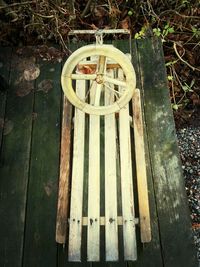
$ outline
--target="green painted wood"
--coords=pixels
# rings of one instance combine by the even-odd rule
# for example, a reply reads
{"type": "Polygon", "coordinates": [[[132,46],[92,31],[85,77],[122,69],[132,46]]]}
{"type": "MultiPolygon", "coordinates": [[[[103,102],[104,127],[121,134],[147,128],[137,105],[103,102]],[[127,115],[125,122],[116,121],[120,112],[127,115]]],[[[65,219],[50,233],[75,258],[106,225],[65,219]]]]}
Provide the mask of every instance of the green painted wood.
{"type": "Polygon", "coordinates": [[[188,207],[179,157],[175,133],[174,121],[170,104],[169,91],[167,87],[166,73],[164,59],[162,49],[162,45],[159,39],[154,38],[138,41],[138,47],[142,87],[144,92],[144,108],[151,167],[153,176],[155,199],[157,207],[158,219],[160,235],[162,254],[165,267],[182,267],[197,266],[197,262],[195,258],[196,254],[193,244],[191,227],[188,207]]]}
{"type": "Polygon", "coordinates": [[[55,267],[57,264],[57,245],[55,239],[57,197],[59,170],[60,129],[61,125],[60,113],[61,97],[60,78],[61,64],[56,62],[46,61],[39,59],[38,62],[40,70],[40,75],[36,82],[36,86],[34,110],[35,118],[33,124],[31,156],[27,206],[25,239],[24,254],[24,266],[42,266],[55,267]]]}
{"type": "MultiPolygon", "coordinates": [[[[18,96],[19,89],[25,89],[26,86],[23,80],[23,73],[24,67],[28,64],[33,64],[33,58],[26,54],[27,50],[26,47],[21,54],[14,52],[12,56],[11,75],[11,83],[7,94],[6,117],[9,122],[7,126],[6,133],[4,132],[3,140],[0,158],[0,235],[1,239],[0,250],[0,266],[21,266],[22,262],[23,246],[24,228],[26,202],[29,166],[32,123],[33,97],[33,91],[23,97],[18,96]]],[[[29,85],[34,87],[34,81],[30,81],[29,85]]]]}
{"type": "Polygon", "coordinates": [[[1,74],[0,81],[0,148],[2,141],[3,133],[5,118],[5,114],[6,100],[7,92],[9,88],[9,82],[11,62],[12,49],[10,48],[6,48],[2,47],[0,50],[0,76],[1,74]]]}

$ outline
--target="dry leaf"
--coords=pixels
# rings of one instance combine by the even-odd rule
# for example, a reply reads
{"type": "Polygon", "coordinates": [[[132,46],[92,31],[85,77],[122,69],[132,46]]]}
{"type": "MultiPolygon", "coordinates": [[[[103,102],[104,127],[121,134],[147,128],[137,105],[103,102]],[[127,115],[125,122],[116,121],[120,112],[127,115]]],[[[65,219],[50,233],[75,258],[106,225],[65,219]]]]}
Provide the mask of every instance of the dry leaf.
{"type": "Polygon", "coordinates": [[[23,97],[27,95],[33,90],[34,90],[34,86],[33,82],[26,81],[24,80],[23,82],[23,80],[19,82],[17,86],[16,95],[20,97],[23,97]]]}
{"type": "Polygon", "coordinates": [[[23,75],[25,80],[29,81],[37,79],[40,74],[40,69],[33,64],[32,66],[27,66],[29,67],[25,69],[23,75]]]}
{"type": "Polygon", "coordinates": [[[53,88],[53,81],[49,79],[47,79],[42,81],[38,84],[38,90],[36,91],[42,91],[46,93],[49,93],[47,92],[53,88]]]}

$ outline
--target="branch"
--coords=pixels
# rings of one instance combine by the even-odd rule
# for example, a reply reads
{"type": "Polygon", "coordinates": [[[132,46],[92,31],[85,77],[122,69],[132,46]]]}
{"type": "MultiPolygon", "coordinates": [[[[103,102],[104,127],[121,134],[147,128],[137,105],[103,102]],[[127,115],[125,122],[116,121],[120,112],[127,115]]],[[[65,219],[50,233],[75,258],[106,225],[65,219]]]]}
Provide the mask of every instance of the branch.
{"type": "Polygon", "coordinates": [[[81,16],[81,18],[85,17],[85,16],[90,8],[90,6],[92,2],[92,0],[88,0],[87,4],[86,4],[85,8],[82,13],[81,16]]]}
{"type": "Polygon", "coordinates": [[[185,60],[181,57],[177,50],[176,45],[176,44],[174,41],[173,47],[175,52],[179,59],[194,71],[195,71],[195,70],[200,72],[200,69],[196,68],[191,65],[185,60]]]}
{"type": "Polygon", "coordinates": [[[34,3],[36,2],[34,1],[28,1],[20,3],[16,3],[10,4],[5,3],[3,0],[0,0],[0,9],[10,8],[11,7],[23,5],[34,3]]]}

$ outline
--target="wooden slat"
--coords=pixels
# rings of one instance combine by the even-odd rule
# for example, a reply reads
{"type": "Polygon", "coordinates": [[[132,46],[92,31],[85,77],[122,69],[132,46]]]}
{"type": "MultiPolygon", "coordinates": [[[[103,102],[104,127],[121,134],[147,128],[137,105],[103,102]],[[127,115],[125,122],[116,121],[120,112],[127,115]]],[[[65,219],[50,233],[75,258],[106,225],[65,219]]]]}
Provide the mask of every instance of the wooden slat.
{"type": "MultiPolygon", "coordinates": [[[[89,161],[88,184],[88,216],[87,239],[87,261],[99,261],[100,257],[100,116],[93,115],[89,115],[89,161]]],[[[92,87],[90,93],[90,103],[94,103],[99,104],[100,99],[100,95],[98,91],[99,89],[98,85],[92,87]],[[98,98],[97,102],[96,98],[98,98]]],[[[103,65],[105,64],[105,58],[100,57],[100,59],[92,56],[91,60],[95,60],[99,61],[98,68],[104,68],[104,66],[101,66],[101,60],[103,65]]]]}
{"type": "Polygon", "coordinates": [[[10,48],[2,48],[1,46],[0,53],[0,96],[0,147],[1,149],[2,138],[3,134],[4,126],[6,126],[5,121],[5,114],[6,100],[7,92],[9,89],[9,81],[10,75],[11,59],[12,49],[10,48]]]}
{"type": "Polygon", "coordinates": [[[151,236],[150,215],[149,208],[148,187],[147,180],[146,165],[145,156],[144,143],[144,139],[143,124],[141,106],[141,101],[140,90],[136,89],[134,93],[133,100],[133,118],[134,132],[135,154],[137,178],[138,196],[139,205],[140,223],[140,230],[141,240],[143,243],[152,241],[151,240],[151,236]]]}
{"type": "MultiPolygon", "coordinates": [[[[116,127],[115,114],[110,114],[105,116],[105,231],[106,261],[118,261],[118,236],[117,215],[117,186],[116,163],[116,127]]],[[[105,87],[105,105],[109,105],[113,103],[114,95],[113,91],[109,91],[105,87]]],[[[114,77],[114,72],[113,70],[107,71],[107,73],[110,77],[114,77]]],[[[114,86],[110,84],[109,86],[114,90],[114,86]]]]}
{"type": "Polygon", "coordinates": [[[57,213],[56,230],[56,242],[63,244],[66,242],[66,238],[67,220],[69,213],[69,177],[70,173],[71,141],[71,125],[72,107],[71,105],[65,96],[64,95],[63,106],[62,131],[61,141],[60,164],[59,188],[58,197],[57,213]]]}
{"type": "MultiPolygon", "coordinates": [[[[71,196],[70,215],[69,238],[69,244],[68,255],[69,261],[81,261],[81,246],[82,224],[82,212],[83,202],[82,204],[83,196],[83,188],[84,166],[84,148],[85,126],[85,113],[76,108],[75,107],[74,130],[73,157],[72,175],[71,196]]],[[[85,99],[85,81],[76,81],[76,93],[80,99],[85,99]]]]}
{"type": "Polygon", "coordinates": [[[40,69],[40,75],[36,81],[35,99],[34,108],[34,118],[32,136],[31,156],[29,177],[28,192],[27,209],[25,233],[24,255],[23,264],[25,266],[47,266],[52,267],[56,266],[57,258],[57,245],[55,241],[56,208],[57,202],[57,189],[59,173],[59,161],[60,139],[60,113],[61,97],[60,82],[58,78],[60,75],[61,64],[50,61],[44,61],[39,57],[37,63],[40,69]],[[49,89],[47,93],[46,89],[49,89]]]}
{"type": "MultiPolygon", "coordinates": [[[[17,93],[20,88],[26,90],[26,85],[20,79],[23,75],[22,67],[24,63],[29,64],[35,64],[29,54],[27,57],[23,54],[27,52],[26,47],[19,56],[14,48],[12,56],[11,70],[10,68],[11,50],[6,48],[4,49],[1,48],[0,52],[3,65],[3,70],[1,73],[8,83],[9,72],[10,70],[10,81],[9,88],[5,88],[7,92],[6,110],[7,126],[5,125],[3,136],[0,159],[0,237],[1,241],[0,248],[0,266],[13,266],[22,267],[25,217],[29,169],[32,123],[33,101],[33,92],[23,97],[18,96],[17,93]]],[[[34,81],[30,81],[29,85],[34,87],[34,81]]],[[[3,109],[5,109],[5,102],[4,105],[3,109]]]]}
{"type": "MultiPolygon", "coordinates": [[[[119,115],[119,126],[120,154],[121,178],[122,210],[122,214],[124,222],[123,227],[124,251],[124,256],[125,260],[136,260],[137,258],[136,244],[135,225],[133,221],[135,217],[133,192],[132,171],[131,146],[130,143],[130,131],[129,112],[129,108],[127,104],[125,107],[120,110],[119,115]]],[[[119,70],[118,73],[119,78],[123,78],[123,74],[122,70],[119,70]]],[[[121,87],[120,91],[124,90],[121,87]]]]}
{"type": "Polygon", "coordinates": [[[185,192],[184,183],[176,140],[175,130],[168,89],[165,66],[161,42],[156,38],[151,39],[146,39],[138,43],[138,47],[140,62],[141,77],[144,94],[144,107],[148,138],[149,149],[154,183],[155,199],[156,199],[162,249],[162,254],[164,263],[163,265],[167,267],[182,266],[197,266],[196,253],[194,248],[187,200],[185,192]]]}

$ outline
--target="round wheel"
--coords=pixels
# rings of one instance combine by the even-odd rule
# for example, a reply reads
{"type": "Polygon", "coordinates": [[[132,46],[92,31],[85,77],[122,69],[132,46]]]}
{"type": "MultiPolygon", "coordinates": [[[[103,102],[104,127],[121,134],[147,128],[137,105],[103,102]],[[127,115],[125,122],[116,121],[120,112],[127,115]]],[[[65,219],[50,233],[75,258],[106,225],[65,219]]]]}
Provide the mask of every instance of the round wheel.
{"type": "Polygon", "coordinates": [[[119,50],[111,45],[88,45],[77,50],[69,57],[65,63],[62,71],[61,80],[62,87],[65,94],[68,99],[74,106],[87,113],[97,115],[104,115],[116,112],[125,106],[131,99],[136,86],[136,78],[134,69],[128,57],[119,50]],[[86,80],[90,81],[90,85],[87,91],[85,99],[80,99],[73,87],[74,85],[73,80],[86,80]],[[101,95],[104,90],[112,91],[115,95],[114,100],[111,104],[106,105],[101,99],[101,95]],[[123,77],[117,78],[111,77],[106,69],[110,66],[118,66],[123,72],[123,77]],[[84,67],[83,60],[86,60],[90,57],[96,59],[96,63],[90,65],[97,66],[92,69],[86,65],[89,69],[89,71],[80,71],[80,66],[84,67]],[[86,100],[92,88],[96,90],[94,101],[86,100]]]}

